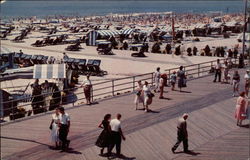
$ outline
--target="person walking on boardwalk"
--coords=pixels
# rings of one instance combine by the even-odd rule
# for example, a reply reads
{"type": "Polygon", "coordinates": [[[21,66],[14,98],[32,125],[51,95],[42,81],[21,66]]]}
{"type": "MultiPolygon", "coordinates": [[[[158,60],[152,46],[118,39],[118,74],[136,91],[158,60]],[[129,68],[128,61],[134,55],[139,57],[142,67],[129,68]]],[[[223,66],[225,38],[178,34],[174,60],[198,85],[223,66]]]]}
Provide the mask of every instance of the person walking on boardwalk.
{"type": "Polygon", "coordinates": [[[116,152],[117,156],[121,156],[121,145],[122,139],[125,140],[126,140],[125,136],[123,134],[121,127],[121,123],[120,118],[121,120],[121,114],[118,113],[116,119],[112,119],[110,123],[111,131],[111,143],[109,147],[108,156],[110,156],[113,148],[114,148],[115,145],[116,147],[116,152]]]}
{"type": "Polygon", "coordinates": [[[135,106],[136,104],[135,109],[136,111],[138,109],[138,105],[139,103],[143,103],[143,106],[145,109],[144,102],[143,87],[143,85],[141,81],[139,79],[138,83],[138,87],[136,91],[135,102],[135,106]]]}
{"type": "Polygon", "coordinates": [[[181,89],[184,87],[186,87],[186,77],[184,69],[183,71],[183,66],[180,66],[178,73],[177,71],[178,81],[178,86],[180,89],[180,93],[182,90],[181,89]]]}
{"type": "Polygon", "coordinates": [[[160,80],[160,85],[159,83],[160,90],[160,94],[159,99],[163,99],[165,97],[163,95],[164,91],[164,87],[166,83],[167,79],[167,74],[162,74],[160,80]]]}
{"type": "Polygon", "coordinates": [[[175,89],[176,80],[177,80],[176,72],[174,71],[170,76],[170,82],[172,87],[171,90],[174,91],[175,89]]]}
{"type": "Polygon", "coordinates": [[[245,76],[244,74],[245,84],[245,88],[246,98],[250,98],[248,97],[250,85],[250,70],[247,70],[245,76]]]}
{"type": "Polygon", "coordinates": [[[59,146],[59,125],[60,119],[59,121],[60,113],[59,108],[57,108],[56,107],[55,112],[56,113],[52,114],[52,120],[50,125],[51,133],[51,139],[54,144],[55,144],[55,146],[56,150],[59,146]]]}
{"type": "Polygon", "coordinates": [[[221,70],[222,66],[219,59],[217,59],[217,63],[215,67],[215,77],[213,82],[216,82],[217,80],[217,76],[218,78],[218,82],[221,82],[221,70]]]}
{"type": "Polygon", "coordinates": [[[160,67],[157,67],[156,72],[154,74],[155,90],[154,88],[155,93],[158,92],[159,92],[159,86],[161,73],[160,72],[160,67]]]}
{"type": "Polygon", "coordinates": [[[235,96],[236,91],[239,95],[239,90],[240,76],[238,72],[239,71],[235,71],[233,75],[232,81],[233,89],[233,97],[235,97],[235,96]]]}
{"type": "Polygon", "coordinates": [[[187,113],[184,113],[182,117],[178,120],[177,129],[177,140],[176,144],[171,148],[173,149],[171,149],[174,154],[176,149],[177,149],[181,142],[183,142],[184,153],[185,152],[189,152],[188,147],[188,139],[187,124],[186,119],[187,121],[188,115],[187,113]]]}
{"type": "Polygon", "coordinates": [[[150,86],[149,86],[147,81],[145,81],[145,83],[143,87],[143,91],[144,99],[145,112],[148,112],[149,110],[148,106],[152,103],[152,100],[154,95],[151,91],[150,86]]]}
{"type": "Polygon", "coordinates": [[[68,149],[70,141],[71,140],[67,140],[68,132],[69,134],[70,124],[70,116],[64,111],[64,107],[59,107],[59,110],[61,114],[59,116],[59,139],[61,140],[62,144],[62,150],[64,150],[68,149]]]}
{"type": "Polygon", "coordinates": [[[246,99],[245,98],[245,92],[241,92],[240,95],[237,100],[236,105],[235,113],[235,117],[237,120],[237,126],[241,126],[242,125],[242,121],[247,118],[246,112],[248,103],[246,99]]]}
{"type": "Polygon", "coordinates": [[[111,118],[111,114],[106,114],[104,117],[103,121],[100,123],[98,127],[103,129],[103,130],[99,136],[95,144],[97,145],[95,146],[101,147],[100,154],[101,155],[103,155],[104,148],[106,147],[108,148],[110,144],[111,132],[110,122],[111,118]]]}
{"type": "Polygon", "coordinates": [[[91,104],[91,96],[92,84],[90,80],[90,76],[88,74],[86,77],[86,80],[82,83],[81,88],[83,85],[84,89],[84,92],[86,100],[86,104],[89,105],[91,104]]]}

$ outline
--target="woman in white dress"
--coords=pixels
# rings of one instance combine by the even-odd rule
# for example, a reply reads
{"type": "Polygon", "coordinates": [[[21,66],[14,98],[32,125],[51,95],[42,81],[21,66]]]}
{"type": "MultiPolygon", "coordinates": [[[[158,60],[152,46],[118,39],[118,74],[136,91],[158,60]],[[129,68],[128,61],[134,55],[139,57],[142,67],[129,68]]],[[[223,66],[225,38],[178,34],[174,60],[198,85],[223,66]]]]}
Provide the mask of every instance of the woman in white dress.
{"type": "Polygon", "coordinates": [[[150,86],[149,86],[147,81],[145,81],[145,83],[143,87],[144,100],[145,112],[148,112],[149,111],[148,107],[152,102],[152,96],[153,98],[152,94],[153,95],[151,91],[150,86]]]}
{"type": "Polygon", "coordinates": [[[57,107],[54,114],[52,114],[52,119],[50,127],[51,131],[51,140],[54,144],[55,142],[55,147],[58,148],[59,146],[59,129],[58,125],[60,120],[59,121],[59,117],[60,113],[58,108],[57,107]]]}
{"type": "Polygon", "coordinates": [[[138,81],[138,87],[136,91],[135,102],[134,100],[135,106],[136,104],[135,110],[137,110],[138,106],[139,103],[143,103],[143,107],[145,108],[144,105],[144,95],[142,89],[143,91],[143,84],[140,82],[142,81],[138,81]]]}

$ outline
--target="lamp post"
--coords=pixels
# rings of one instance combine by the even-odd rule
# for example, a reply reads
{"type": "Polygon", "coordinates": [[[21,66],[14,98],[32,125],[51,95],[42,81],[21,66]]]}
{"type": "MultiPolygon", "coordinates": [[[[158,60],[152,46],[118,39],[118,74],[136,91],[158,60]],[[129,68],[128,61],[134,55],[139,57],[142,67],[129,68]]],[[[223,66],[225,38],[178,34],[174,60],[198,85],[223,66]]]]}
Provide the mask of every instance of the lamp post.
{"type": "Polygon", "coordinates": [[[244,58],[245,48],[245,44],[246,34],[245,36],[247,27],[247,20],[246,22],[247,16],[247,6],[248,0],[243,0],[245,1],[244,6],[244,21],[243,36],[243,40],[242,53],[244,58]]]}

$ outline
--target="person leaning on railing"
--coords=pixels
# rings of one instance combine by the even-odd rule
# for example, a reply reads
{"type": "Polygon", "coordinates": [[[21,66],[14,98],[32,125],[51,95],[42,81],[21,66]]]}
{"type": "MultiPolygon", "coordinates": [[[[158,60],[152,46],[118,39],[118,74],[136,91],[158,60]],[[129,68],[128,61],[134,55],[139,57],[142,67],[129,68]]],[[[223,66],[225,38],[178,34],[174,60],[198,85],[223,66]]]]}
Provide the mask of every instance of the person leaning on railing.
{"type": "Polygon", "coordinates": [[[88,75],[87,74],[86,80],[82,83],[81,87],[83,87],[86,100],[86,104],[89,105],[91,104],[91,96],[92,84],[89,78],[91,77],[88,75]]]}

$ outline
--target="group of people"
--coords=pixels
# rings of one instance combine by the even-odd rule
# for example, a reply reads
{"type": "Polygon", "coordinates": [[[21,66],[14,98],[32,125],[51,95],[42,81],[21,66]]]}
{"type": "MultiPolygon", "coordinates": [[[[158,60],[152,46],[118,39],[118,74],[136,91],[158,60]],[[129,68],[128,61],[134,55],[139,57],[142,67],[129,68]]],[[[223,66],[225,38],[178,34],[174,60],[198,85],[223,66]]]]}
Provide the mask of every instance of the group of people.
{"type": "Polygon", "coordinates": [[[116,154],[118,157],[122,156],[121,151],[121,144],[122,140],[126,140],[121,128],[121,119],[122,115],[119,113],[118,113],[115,118],[111,120],[111,114],[106,114],[104,117],[104,118],[98,127],[103,129],[103,130],[99,136],[95,144],[99,147],[101,148],[100,153],[100,155],[103,155],[105,147],[106,149],[107,147],[107,155],[108,157],[111,156],[112,151],[115,145],[116,147],[116,154]]]}
{"type": "Polygon", "coordinates": [[[237,98],[235,112],[235,117],[237,121],[237,126],[242,126],[242,121],[248,118],[249,119],[250,114],[249,116],[250,111],[248,106],[249,106],[248,102],[249,94],[248,96],[250,85],[250,70],[246,70],[246,72],[244,76],[245,83],[244,84],[244,89],[245,91],[239,93],[239,89],[240,76],[238,72],[239,71],[235,71],[234,76],[233,74],[233,79],[234,91],[233,96],[235,96],[235,92],[238,92],[239,94],[239,97],[237,98]]]}
{"type": "Polygon", "coordinates": [[[236,95],[237,93],[239,97],[237,99],[235,113],[235,117],[237,121],[237,126],[241,126],[242,125],[242,121],[248,117],[249,116],[248,101],[249,96],[250,80],[250,70],[246,70],[246,72],[244,76],[244,91],[242,92],[239,91],[240,81],[241,81],[241,77],[238,71],[236,69],[231,77],[229,74],[229,69],[230,69],[229,65],[227,61],[224,62],[224,66],[221,64],[219,58],[215,67],[215,74],[214,81],[212,82],[216,82],[218,78],[218,82],[221,82],[221,75],[223,71],[224,73],[224,80],[223,78],[224,83],[229,83],[229,79],[231,79],[231,83],[233,86],[233,97],[238,96],[236,95]]]}
{"type": "Polygon", "coordinates": [[[69,133],[70,125],[70,118],[69,114],[65,112],[63,107],[59,107],[55,109],[55,113],[53,114],[52,115],[52,120],[50,124],[51,135],[51,139],[54,144],[55,144],[55,149],[61,149],[64,151],[65,151],[69,148],[70,140],[67,139],[68,133],[69,133]]]}
{"type": "MultiPolygon", "coordinates": [[[[223,65],[219,59],[217,59],[217,62],[214,68],[215,70],[215,76],[213,81],[214,83],[218,81],[219,82],[229,84],[231,79],[231,83],[233,86],[233,97],[235,97],[237,93],[240,94],[239,90],[239,86],[241,78],[239,73],[238,70],[234,70],[234,72],[232,76],[229,74],[229,72],[232,67],[232,62],[230,61],[225,60],[223,65]],[[221,78],[222,76],[223,74],[223,79],[221,78]]],[[[246,97],[248,97],[248,95],[250,84],[250,70],[246,70],[246,72],[244,76],[245,85],[244,86],[246,97]]]]}
{"type": "MultiPolygon", "coordinates": [[[[108,157],[112,155],[112,151],[115,145],[116,147],[116,153],[117,157],[122,156],[121,151],[121,146],[122,140],[126,139],[123,133],[121,126],[121,115],[122,114],[118,113],[115,118],[111,120],[111,114],[106,114],[101,122],[98,127],[103,129],[103,130],[96,140],[95,145],[101,148],[100,155],[104,155],[104,149],[107,148],[107,155],[108,157]]],[[[138,103],[142,103],[146,113],[147,112],[150,111],[148,107],[152,102],[154,96],[153,91],[156,93],[160,91],[160,99],[164,98],[163,95],[164,87],[167,83],[167,75],[160,72],[160,68],[159,66],[154,74],[154,85],[152,89],[148,82],[146,81],[142,85],[142,81],[138,81],[138,88],[136,94],[135,102],[137,111],[138,107],[138,103]]],[[[69,131],[70,123],[70,118],[68,114],[64,112],[64,107],[60,107],[55,109],[55,114],[52,115],[52,119],[50,127],[51,131],[51,136],[52,140],[55,144],[56,148],[61,147],[62,150],[67,150],[70,142],[67,137],[69,131]]],[[[248,99],[247,101],[250,84],[250,70],[247,70],[244,76],[245,82],[245,91],[240,93],[238,89],[240,80],[240,76],[237,70],[232,77],[232,82],[234,86],[234,94],[236,91],[240,94],[236,102],[235,117],[237,120],[237,126],[242,126],[242,121],[247,118],[248,114],[248,99]]],[[[177,141],[171,149],[173,154],[182,141],[183,147],[185,153],[191,152],[188,149],[188,141],[187,122],[188,114],[184,113],[182,117],[178,119],[177,128],[177,141]]],[[[183,67],[182,65],[176,73],[175,71],[169,76],[170,78],[171,89],[175,91],[175,84],[178,80],[178,87],[180,88],[180,92],[183,87],[186,87],[186,82],[187,78],[183,67]]],[[[228,79],[226,78],[229,74],[228,62],[226,60],[224,63],[223,69],[219,59],[218,59],[215,68],[215,77],[214,82],[218,81],[221,82],[221,74],[222,70],[225,72],[224,75],[225,76],[223,82],[228,84],[228,79]]],[[[87,104],[91,104],[90,98],[92,85],[88,75],[86,81],[83,82],[84,92],[87,100],[87,104]]]]}
{"type": "Polygon", "coordinates": [[[46,79],[44,83],[40,84],[39,83],[39,79],[36,79],[34,83],[32,85],[31,83],[32,93],[32,101],[31,106],[32,104],[33,113],[35,114],[49,110],[53,110],[60,105],[61,101],[61,93],[59,90],[58,86],[54,83],[49,83],[46,79]]]}
{"type": "MultiPolygon", "coordinates": [[[[144,85],[139,79],[138,83],[138,87],[137,89],[134,104],[135,102],[135,110],[139,109],[138,108],[138,104],[141,103],[143,104],[143,108],[145,111],[146,112],[150,111],[148,106],[152,103],[154,95],[152,92],[152,90],[148,82],[146,81],[145,80],[144,85]]],[[[157,67],[156,71],[154,74],[154,81],[155,85],[154,85],[153,89],[155,93],[160,92],[159,99],[164,99],[163,92],[164,94],[164,87],[167,86],[167,81],[168,77],[166,73],[162,74],[160,71],[160,67],[157,67]]],[[[187,82],[187,78],[183,66],[180,66],[179,71],[172,71],[174,72],[170,75],[170,79],[171,89],[173,92],[175,89],[175,85],[178,79],[178,86],[180,90],[181,93],[182,89],[182,88],[187,87],[186,82],[187,82]]]]}

